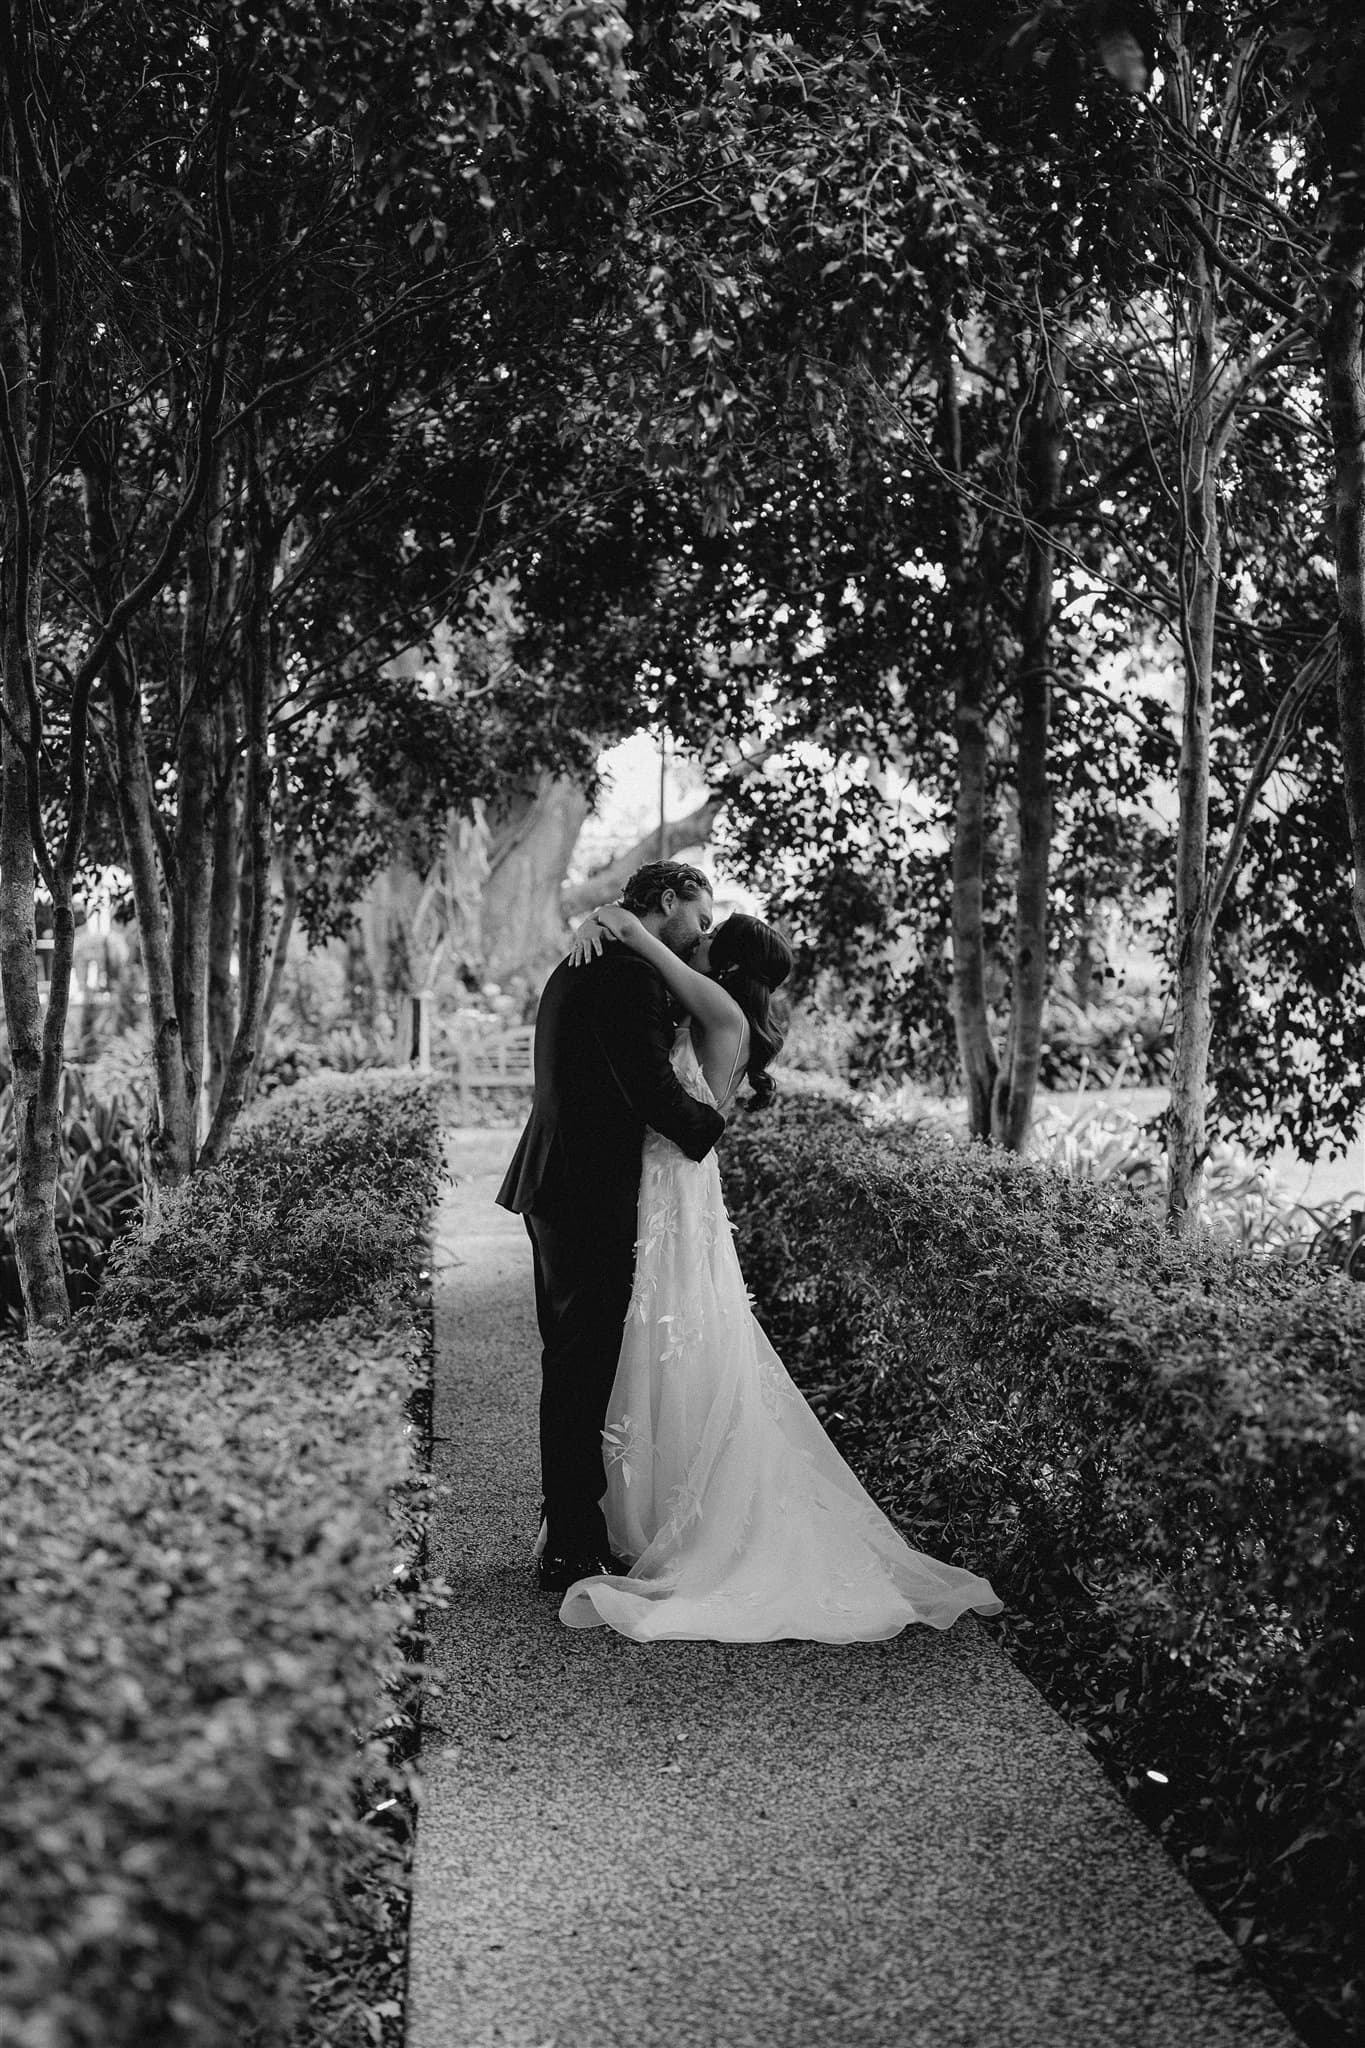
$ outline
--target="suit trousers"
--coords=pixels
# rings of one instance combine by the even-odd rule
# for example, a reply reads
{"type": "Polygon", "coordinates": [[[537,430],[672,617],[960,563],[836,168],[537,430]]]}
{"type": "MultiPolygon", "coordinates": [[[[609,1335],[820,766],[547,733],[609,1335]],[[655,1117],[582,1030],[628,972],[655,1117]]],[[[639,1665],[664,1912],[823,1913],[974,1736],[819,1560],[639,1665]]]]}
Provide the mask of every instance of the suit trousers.
{"type": "Polygon", "coordinates": [[[618,1216],[582,1218],[527,1214],[524,1219],[532,1242],[537,1316],[543,1345],[540,1432],[542,1480],[549,1549],[576,1559],[603,1558],[608,1552],[608,1536],[600,1502],[607,1489],[601,1435],[618,1361],[634,1273],[636,1221],[634,1205],[618,1216]]]}

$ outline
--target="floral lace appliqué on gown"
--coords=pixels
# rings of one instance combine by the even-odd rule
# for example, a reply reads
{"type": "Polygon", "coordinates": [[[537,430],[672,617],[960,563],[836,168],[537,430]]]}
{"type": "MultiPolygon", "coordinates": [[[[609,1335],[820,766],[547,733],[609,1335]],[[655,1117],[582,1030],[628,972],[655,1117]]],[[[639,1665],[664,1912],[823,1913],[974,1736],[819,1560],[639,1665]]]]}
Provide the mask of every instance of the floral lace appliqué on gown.
{"type": "MultiPolygon", "coordinates": [[[[715,1153],[698,1163],[651,1129],[644,1143],[634,1286],[604,1432],[607,1523],[614,1551],[632,1561],[629,1575],[582,1579],[569,1588],[559,1614],[570,1627],[607,1625],[637,1640],[680,1638],[749,1641],[790,1638],[843,1642],[888,1638],[914,1622],[945,1630],[967,1609],[993,1614],[1002,1606],[986,1580],[913,1550],[883,1515],[829,1441],[752,1314],[724,1205],[715,1153]]],[[[708,1103],[712,1098],[685,1026],[674,1045],[673,1063],[685,1088],[708,1103]]]]}

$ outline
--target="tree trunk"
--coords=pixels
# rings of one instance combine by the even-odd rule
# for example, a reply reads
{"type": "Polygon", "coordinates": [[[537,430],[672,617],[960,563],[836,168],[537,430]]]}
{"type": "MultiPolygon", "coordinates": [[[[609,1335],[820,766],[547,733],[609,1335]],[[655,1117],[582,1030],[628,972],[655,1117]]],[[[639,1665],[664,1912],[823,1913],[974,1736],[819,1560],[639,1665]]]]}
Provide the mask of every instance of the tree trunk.
{"type": "Polygon", "coordinates": [[[299,898],[297,867],[292,844],[281,843],[278,849],[280,857],[282,900],[271,949],[270,966],[262,1009],[261,1028],[264,1033],[279,998],[290,943],[296,923],[299,898]]]}
{"type": "MultiPolygon", "coordinates": [[[[980,613],[981,556],[985,545],[979,541],[976,577],[969,570],[968,512],[960,494],[953,493],[944,535],[945,573],[954,608],[953,633],[957,783],[952,854],[952,1008],[971,1136],[989,1138],[997,1061],[987,1012],[984,922],[984,878],[987,830],[987,788],[986,669],[980,613]]],[[[955,478],[962,474],[962,437],[955,368],[949,339],[945,335],[940,366],[939,410],[945,465],[955,478]]]]}
{"type": "Polygon", "coordinates": [[[172,951],[176,996],[189,1092],[196,1119],[191,1141],[197,1144],[199,1107],[205,1062],[213,884],[214,712],[209,690],[210,632],[221,543],[220,497],[222,458],[220,443],[214,452],[203,512],[187,554],[181,652],[176,776],[175,859],[171,906],[172,951]]]}
{"type": "MultiPolygon", "coordinates": [[[[148,1159],[154,1186],[163,1189],[179,1185],[193,1169],[196,1106],[190,1093],[175,997],[174,971],[154,813],[156,798],[143,725],[139,686],[128,665],[121,641],[114,643],[106,660],[117,772],[116,798],[125,861],[131,881],[146,983],[156,1104],[150,1126],[148,1159]]],[[[106,454],[97,448],[93,431],[83,438],[80,455],[91,582],[106,617],[117,602],[117,536],[112,507],[113,481],[106,454]]]]}
{"type": "Polygon", "coordinates": [[[366,929],[363,910],[348,928],[345,938],[347,1008],[349,1020],[371,1031],[378,1029],[380,1013],[377,982],[366,941],[366,929]]]}
{"type": "Polygon", "coordinates": [[[138,688],[121,654],[112,655],[107,669],[119,784],[117,799],[125,861],[130,875],[145,973],[156,1101],[149,1147],[149,1162],[155,1186],[164,1190],[181,1184],[192,1171],[195,1158],[194,1136],[197,1106],[191,1093],[175,1000],[173,963],[153,814],[156,797],[146,747],[138,688]]]}
{"type": "MultiPolygon", "coordinates": [[[[251,1071],[246,1092],[248,1104],[254,1099],[259,1073],[259,1051],[272,1015],[279,998],[291,940],[297,917],[299,898],[298,874],[292,835],[285,829],[276,834],[281,875],[282,903],[272,942],[270,963],[257,1038],[257,1060],[251,1071]]],[[[281,799],[277,817],[284,817],[285,764],[281,760],[277,766],[277,778],[281,799]]]]}
{"type": "Polygon", "coordinates": [[[967,1098],[969,1130],[973,1137],[990,1137],[993,1095],[998,1066],[987,1013],[985,975],[984,898],[987,739],[980,669],[973,665],[959,672],[956,699],[957,781],[952,858],[953,1013],[959,1056],[967,1098]]]}
{"type": "MultiPolygon", "coordinates": [[[[3,701],[7,719],[0,772],[0,966],[13,1079],[16,1174],[12,1230],[29,1328],[65,1322],[70,1311],[55,1223],[55,1198],[60,1158],[60,1044],[55,1062],[49,1056],[39,993],[35,917],[34,844],[29,813],[29,764],[25,749],[32,733],[26,691],[22,682],[23,636],[16,630],[12,574],[5,576],[11,622],[3,641],[3,701]]],[[[52,957],[53,995],[65,1020],[65,992],[59,989],[59,975],[70,976],[72,920],[67,906],[52,957]]]]}
{"type": "MultiPolygon", "coordinates": [[[[1181,1228],[1197,1214],[1207,1147],[1208,1064],[1211,1034],[1212,920],[1208,876],[1209,783],[1214,647],[1221,570],[1217,499],[1216,398],[1216,301],[1214,283],[1203,248],[1194,242],[1189,255],[1183,299],[1190,326],[1189,393],[1181,421],[1183,453],[1179,492],[1179,594],[1184,684],[1179,765],[1175,887],[1175,1018],[1167,1128],[1168,1218],[1181,1228]]],[[[1183,40],[1183,19],[1177,8],[1171,13],[1174,64],[1167,95],[1183,121],[1189,120],[1193,86],[1183,40]]]]}
{"type": "Polygon", "coordinates": [[[384,1020],[391,1018],[404,992],[410,990],[412,978],[409,937],[413,911],[422,892],[422,880],[415,870],[396,857],[373,877],[358,907],[352,946],[354,984],[361,1020],[376,1031],[384,1020]]]}
{"type": "Polygon", "coordinates": [[[209,1107],[212,1114],[220,1098],[237,1026],[237,1008],[232,959],[236,940],[239,867],[238,726],[234,686],[225,680],[215,707],[215,804],[213,820],[213,870],[209,917],[208,1018],[209,1107]]]}
{"type": "Polygon", "coordinates": [[[521,793],[493,824],[488,874],[483,893],[484,966],[491,979],[501,981],[516,973],[536,980],[567,948],[567,929],[561,903],[565,873],[590,806],[585,790],[570,778],[545,776],[528,792],[521,793]]]}
{"type": "MultiPolygon", "coordinates": [[[[0,968],[13,1074],[16,1175],[12,1229],[29,1328],[67,1321],[69,1305],[55,1221],[55,1199],[60,1155],[61,1036],[44,1030],[36,953],[35,882],[38,757],[33,659],[37,566],[31,551],[36,538],[29,515],[30,393],[28,334],[22,295],[23,254],[20,198],[15,182],[0,177],[0,359],[7,416],[4,524],[4,625],[0,693],[6,716],[0,747],[0,968]]],[[[72,924],[68,886],[65,903],[58,902],[51,1000],[59,1005],[58,1023],[64,1027],[71,961],[72,924]]],[[[5,132],[5,156],[12,154],[13,138],[5,132]]]]}
{"type": "Polygon", "coordinates": [[[1074,886],[1072,902],[1073,950],[1071,965],[1072,998],[1083,1011],[1089,1011],[1096,996],[1097,963],[1096,926],[1083,881],[1074,886]]]}
{"type": "Polygon", "coordinates": [[[1329,292],[1329,310],[1321,341],[1328,415],[1333,445],[1333,513],[1337,590],[1336,690],[1345,779],[1345,793],[1354,864],[1353,905],[1358,930],[1365,944],[1365,258],[1360,255],[1334,275],[1329,292]]]}
{"type": "Polygon", "coordinates": [[[993,1093],[991,1136],[1010,1150],[1021,1151],[1027,1141],[1042,1051],[1042,1017],[1047,985],[1048,911],[1052,833],[1052,801],[1048,768],[1051,704],[1051,652],[1055,559],[1051,522],[1058,502],[1061,471],[1062,421],[1059,370],[1055,359],[1042,370],[1045,385],[1031,429],[1028,455],[1030,524],[1025,537],[1025,584],[1021,636],[1016,781],[1020,825],[1009,1037],[993,1093]]]}
{"type": "Polygon", "coordinates": [[[271,595],[281,539],[273,518],[256,422],[248,425],[248,503],[251,532],[251,579],[244,622],[243,719],[246,750],[243,828],[243,884],[250,897],[241,932],[239,1018],[220,1094],[200,1156],[201,1164],[211,1165],[220,1160],[250,1092],[259,1056],[268,978],[273,916],[271,873],[273,814],[269,736],[273,675],[271,595]]]}

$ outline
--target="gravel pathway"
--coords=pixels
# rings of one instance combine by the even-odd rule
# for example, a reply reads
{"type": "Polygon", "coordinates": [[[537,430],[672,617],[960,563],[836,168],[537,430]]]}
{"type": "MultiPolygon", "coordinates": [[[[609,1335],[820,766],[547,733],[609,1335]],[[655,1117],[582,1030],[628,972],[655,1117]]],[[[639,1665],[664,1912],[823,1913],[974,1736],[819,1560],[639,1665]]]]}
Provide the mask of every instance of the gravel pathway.
{"type": "Polygon", "coordinates": [[[878,1646],[633,1644],[606,1631],[567,1631],[532,1582],[528,1558],[537,1498],[534,1439],[537,1351],[526,1235],[491,1199],[514,1134],[457,1132],[451,1160],[461,1179],[438,1219],[435,1434],[440,1482],[430,1561],[454,1595],[434,1630],[411,1944],[408,2048],[931,2048],[1284,2048],[1297,2037],[1240,1971],[1234,1951],[1162,1851],[1121,1805],[1082,1746],[971,1617],[944,1636],[921,1628],[878,1646]]]}

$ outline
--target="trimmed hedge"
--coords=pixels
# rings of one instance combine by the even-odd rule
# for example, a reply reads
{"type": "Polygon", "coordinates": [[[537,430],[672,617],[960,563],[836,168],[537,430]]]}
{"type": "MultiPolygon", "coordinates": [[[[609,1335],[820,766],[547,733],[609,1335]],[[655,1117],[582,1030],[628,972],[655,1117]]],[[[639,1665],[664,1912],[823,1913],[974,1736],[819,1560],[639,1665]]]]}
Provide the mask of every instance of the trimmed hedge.
{"type": "Polygon", "coordinates": [[[1170,1235],[1153,1205],[1119,1187],[1077,1182],[1008,1155],[905,1127],[866,1128],[847,1105],[808,1097],[733,1123],[721,1153],[745,1274],[777,1349],[869,1487],[917,1544],[988,1574],[1007,1606],[1003,1625],[1022,1666],[1081,1730],[1227,1923],[1242,1952],[1314,2044],[1360,2041],[1365,2004],[1360,1935],[1365,1842],[1365,1725],[1361,1689],[1365,1585],[1365,1292],[1334,1276],[1170,1235]]]}
{"type": "Polygon", "coordinates": [[[391,1803],[396,1790],[374,1732],[400,1673],[414,1603],[394,1592],[395,1514],[401,1531],[412,1448],[403,1410],[425,1360],[423,1246],[439,1171],[438,1118],[431,1084],[366,1078],[362,1084],[311,1084],[248,1128],[227,1161],[166,1203],[156,1222],[125,1239],[95,1309],[60,1338],[6,1350],[0,1375],[0,1744],[6,1783],[0,1807],[0,2033],[9,2048],[223,2048],[293,2039],[308,2002],[330,2013],[324,2037],[339,2044],[393,2038],[395,2010],[363,2009],[303,1967],[343,1939],[347,1892],[366,1895],[402,1852],[360,1814],[391,1803]]]}

